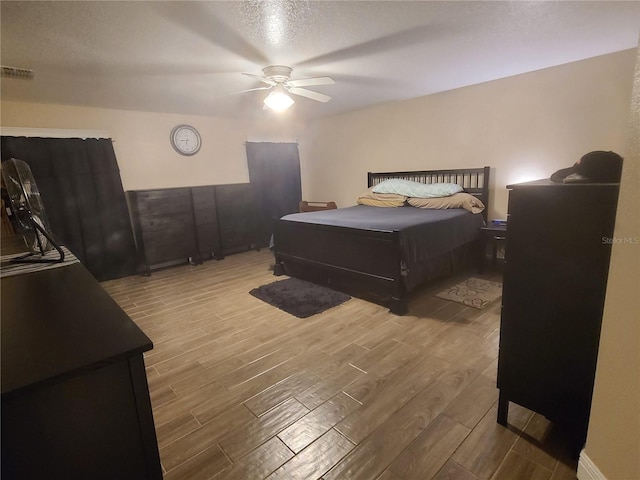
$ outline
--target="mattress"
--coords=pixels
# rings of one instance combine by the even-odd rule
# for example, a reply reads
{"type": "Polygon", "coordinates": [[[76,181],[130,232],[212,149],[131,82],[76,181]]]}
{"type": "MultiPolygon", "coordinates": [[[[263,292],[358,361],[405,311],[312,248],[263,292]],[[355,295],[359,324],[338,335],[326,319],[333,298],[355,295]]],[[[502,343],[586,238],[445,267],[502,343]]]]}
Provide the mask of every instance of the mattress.
{"type": "Polygon", "coordinates": [[[425,209],[408,206],[392,208],[384,208],[361,205],[331,210],[291,214],[285,216],[281,219],[286,221],[325,225],[362,230],[384,232],[399,231],[403,265],[403,270],[410,270],[413,264],[424,262],[441,256],[479,238],[480,228],[484,222],[482,215],[471,213],[463,209],[425,209]]]}

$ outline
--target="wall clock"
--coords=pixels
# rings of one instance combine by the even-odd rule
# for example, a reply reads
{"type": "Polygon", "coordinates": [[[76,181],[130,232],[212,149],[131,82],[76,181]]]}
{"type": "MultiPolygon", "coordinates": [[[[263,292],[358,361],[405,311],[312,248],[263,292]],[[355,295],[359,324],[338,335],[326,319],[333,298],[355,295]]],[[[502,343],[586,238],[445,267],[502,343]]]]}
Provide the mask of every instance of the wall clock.
{"type": "Polygon", "coordinates": [[[171,144],[176,151],[182,155],[189,156],[196,154],[199,150],[201,146],[201,138],[197,130],[193,126],[183,124],[175,127],[173,129],[170,136],[171,144]]]}

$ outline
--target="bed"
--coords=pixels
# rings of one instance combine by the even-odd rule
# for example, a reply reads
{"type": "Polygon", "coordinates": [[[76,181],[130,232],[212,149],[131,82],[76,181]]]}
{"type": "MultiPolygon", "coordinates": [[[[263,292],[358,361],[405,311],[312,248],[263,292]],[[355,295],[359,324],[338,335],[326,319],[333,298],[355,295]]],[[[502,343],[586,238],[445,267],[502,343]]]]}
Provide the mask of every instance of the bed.
{"type": "MultiPolygon", "coordinates": [[[[433,279],[452,274],[468,265],[470,259],[478,259],[480,228],[486,223],[487,208],[479,215],[460,208],[436,210],[406,206],[387,208],[365,205],[357,205],[350,207],[287,215],[274,222],[275,275],[286,275],[318,283],[363,299],[387,306],[393,314],[403,315],[408,312],[408,297],[416,287],[433,279]]],[[[426,184],[455,183],[488,206],[489,175],[490,167],[479,168],[401,172],[368,173],[368,186],[373,187],[388,179],[404,179],[426,184]]]]}

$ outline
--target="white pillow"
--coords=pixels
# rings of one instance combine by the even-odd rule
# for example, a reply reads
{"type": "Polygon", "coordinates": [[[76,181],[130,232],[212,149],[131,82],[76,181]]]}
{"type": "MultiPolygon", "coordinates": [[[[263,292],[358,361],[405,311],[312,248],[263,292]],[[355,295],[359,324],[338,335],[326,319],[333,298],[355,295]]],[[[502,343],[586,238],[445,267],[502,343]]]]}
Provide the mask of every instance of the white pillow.
{"type": "Polygon", "coordinates": [[[436,198],[449,196],[463,191],[463,188],[459,185],[451,183],[441,183],[425,184],[413,181],[401,179],[388,179],[373,187],[373,192],[378,193],[390,193],[402,195],[409,197],[424,198],[436,198]]]}

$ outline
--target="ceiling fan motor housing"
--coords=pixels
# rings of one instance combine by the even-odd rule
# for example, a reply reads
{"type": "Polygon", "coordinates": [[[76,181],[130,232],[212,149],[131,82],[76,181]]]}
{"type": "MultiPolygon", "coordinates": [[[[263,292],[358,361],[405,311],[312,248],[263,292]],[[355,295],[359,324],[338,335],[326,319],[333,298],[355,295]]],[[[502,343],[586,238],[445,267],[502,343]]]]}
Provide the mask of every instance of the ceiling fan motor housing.
{"type": "Polygon", "coordinates": [[[278,65],[264,67],[263,72],[266,78],[273,81],[277,83],[282,83],[287,81],[290,77],[292,70],[292,68],[286,66],[278,65]]]}

